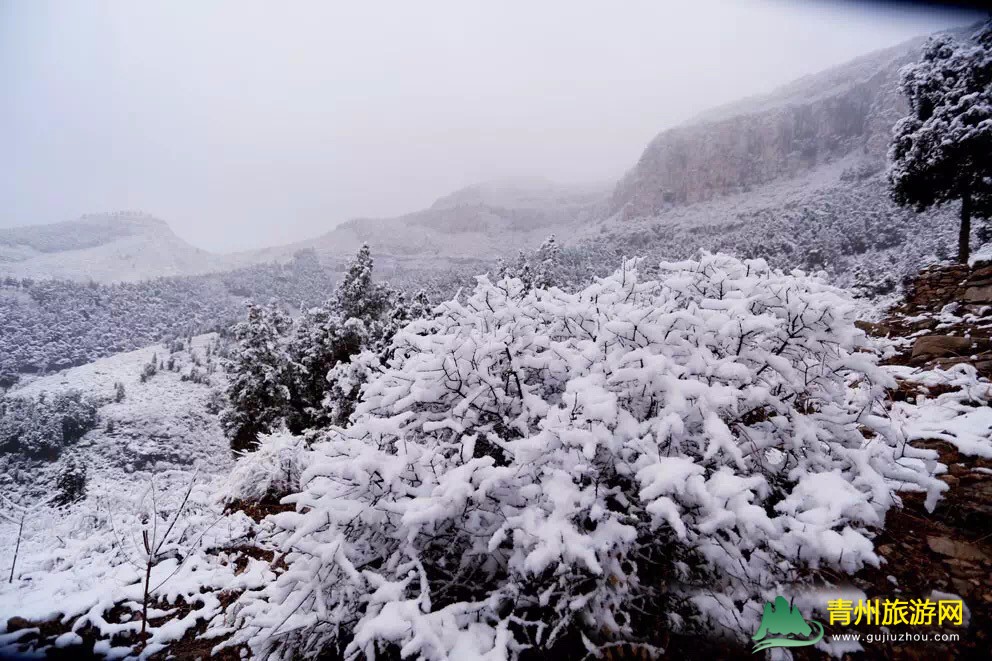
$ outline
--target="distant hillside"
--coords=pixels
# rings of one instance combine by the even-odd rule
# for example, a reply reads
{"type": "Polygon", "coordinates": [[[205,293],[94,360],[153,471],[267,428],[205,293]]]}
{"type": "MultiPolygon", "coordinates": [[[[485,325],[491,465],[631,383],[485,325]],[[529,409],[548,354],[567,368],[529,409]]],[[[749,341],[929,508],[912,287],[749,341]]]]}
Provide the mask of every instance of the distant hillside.
{"type": "Polygon", "coordinates": [[[519,178],[480,183],[442,197],[429,208],[395,218],[351,220],[314,239],[271,248],[226,255],[215,254],[195,248],[176,236],[165,222],[143,214],[128,212],[85,216],[75,221],[0,230],[0,276],[104,282],[126,282],[166,276],[196,275],[273,262],[286,264],[301,249],[314,249],[323,262],[333,267],[354,254],[365,243],[370,243],[384,274],[443,270],[458,262],[474,263],[538,245],[548,235],[603,217],[610,186],[562,186],[544,180],[519,178]]]}
{"type": "Polygon", "coordinates": [[[777,268],[825,272],[833,284],[856,288],[860,294],[872,297],[894,295],[907,278],[926,265],[949,257],[956,243],[958,219],[955,205],[922,214],[897,206],[888,199],[888,187],[881,165],[866,163],[855,153],[793,177],[776,180],[744,192],[730,193],[692,204],[672,205],[646,216],[624,219],[621,215],[610,217],[572,237],[573,249],[584,261],[596,263],[596,273],[607,273],[622,255],[639,255],[650,261],[685,259],[700,250],[721,251],[748,258],[763,258],[777,268]]]}
{"type": "Polygon", "coordinates": [[[191,245],[176,236],[165,222],[138,212],[87,215],[77,220],[44,225],[0,229],[0,275],[34,278],[51,278],[100,282],[131,281],[163,276],[199,274],[228,268],[226,260],[191,245]]]}
{"type": "Polygon", "coordinates": [[[257,252],[255,259],[282,259],[287,254],[303,248],[313,248],[323,256],[339,258],[352,255],[364,243],[368,243],[384,265],[394,261],[402,268],[418,270],[444,267],[443,260],[491,260],[500,255],[511,255],[520,249],[532,249],[551,233],[561,233],[604,216],[609,185],[570,186],[557,184],[540,179],[515,178],[481,183],[460,190],[439,199],[429,208],[394,218],[382,219],[362,218],[349,221],[313,240],[257,252]]]}
{"type": "Polygon", "coordinates": [[[74,282],[65,280],[24,280],[0,278],[0,391],[25,374],[47,373],[85,364],[102,357],[163,341],[211,330],[220,330],[242,317],[246,300],[265,302],[275,299],[292,310],[319,304],[326,300],[338,280],[338,272],[320,263],[311,252],[300,252],[285,264],[260,264],[214,274],[150,279],[138,282],[107,284],[74,282]]]}
{"type": "MultiPolygon", "coordinates": [[[[230,453],[216,416],[208,411],[210,398],[217,399],[226,385],[226,377],[221,366],[221,344],[214,334],[154,345],[104,358],[54,374],[36,379],[1,396],[0,400],[50,398],[60,393],[77,391],[98,404],[99,424],[71,446],[64,448],[60,460],[73,455],[84,460],[92,477],[121,479],[123,473],[187,468],[198,465],[212,472],[230,465],[230,453]],[[115,393],[119,383],[123,388],[119,400],[115,393]],[[155,370],[146,370],[154,362],[155,370]]],[[[8,493],[24,488],[35,490],[52,481],[60,462],[31,460],[16,453],[0,451],[1,487],[8,493]]]]}
{"type": "Polygon", "coordinates": [[[801,79],[766,95],[751,98],[705,113],[692,122],[660,133],[647,147],[635,167],[618,184],[611,200],[611,211],[625,218],[652,215],[674,205],[705,201],[721,195],[745,192],[773,181],[798,175],[851,154],[860,155],[867,163],[880,164],[884,160],[893,123],[908,109],[898,89],[898,73],[901,67],[917,58],[923,39],[915,39],[895,47],[879,51],[827,71],[801,79]]]}
{"type": "Polygon", "coordinates": [[[899,68],[917,58],[923,39],[917,38],[794,82],[774,91],[706,112],[691,122],[661,132],[646,148],[636,165],[615,185],[562,185],[539,179],[518,178],[479,183],[440,198],[429,208],[393,218],[352,219],[313,239],[288,245],[229,255],[213,255],[184,243],[161,221],[135,214],[92,216],[56,225],[0,230],[0,275],[107,282],[224,271],[262,263],[288,263],[300,249],[313,249],[324,268],[337,269],[365,242],[377,257],[377,273],[402,287],[452,281],[452,274],[485,272],[497,258],[536,248],[550,233],[573,252],[575,272],[611,270],[622,254],[677,258],[705,248],[766,257],[777,267],[823,268],[840,284],[886,280],[876,291],[885,291],[918,268],[942,256],[955,221],[952,207],[919,215],[890,203],[884,177],[885,157],[892,125],[907,109],[898,87],[899,68]]]}
{"type": "MultiPolygon", "coordinates": [[[[890,200],[886,178],[886,154],[893,124],[908,111],[899,87],[899,70],[916,59],[925,40],[920,37],[793,82],[772,92],[706,112],[690,122],[664,131],[649,143],[635,167],[619,181],[611,197],[607,217],[571,237],[580,252],[605,262],[598,270],[606,270],[617,254],[637,254],[653,259],[680,259],[701,249],[728,251],[744,257],[763,257],[777,267],[826,271],[833,283],[858,287],[867,295],[887,295],[922,267],[947,257],[956,240],[957,210],[953,204],[921,214],[897,206],[890,200]]],[[[973,240],[979,242],[984,231],[980,228],[973,240]]]]}

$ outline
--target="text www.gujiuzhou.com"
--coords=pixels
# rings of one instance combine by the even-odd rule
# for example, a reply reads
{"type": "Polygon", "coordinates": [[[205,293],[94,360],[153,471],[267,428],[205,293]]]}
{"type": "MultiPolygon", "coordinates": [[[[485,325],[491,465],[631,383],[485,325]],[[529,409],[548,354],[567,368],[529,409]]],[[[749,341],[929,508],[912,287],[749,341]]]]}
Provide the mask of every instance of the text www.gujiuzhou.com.
{"type": "Polygon", "coordinates": [[[879,634],[867,634],[851,633],[849,634],[837,634],[830,637],[833,642],[862,642],[870,644],[876,643],[923,642],[953,642],[959,640],[959,634],[955,633],[911,633],[879,634]]]}

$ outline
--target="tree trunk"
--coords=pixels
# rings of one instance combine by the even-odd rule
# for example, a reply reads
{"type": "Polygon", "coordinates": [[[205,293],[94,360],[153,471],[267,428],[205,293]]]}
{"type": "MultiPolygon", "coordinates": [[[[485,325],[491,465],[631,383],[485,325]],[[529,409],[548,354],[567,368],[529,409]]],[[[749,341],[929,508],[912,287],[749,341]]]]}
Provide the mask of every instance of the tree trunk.
{"type": "Polygon", "coordinates": [[[967,264],[970,254],[971,207],[971,197],[969,192],[962,195],[961,215],[961,219],[959,235],[958,258],[959,263],[967,264]]]}
{"type": "Polygon", "coordinates": [[[143,541],[147,556],[142,605],[142,622],[140,636],[140,642],[141,648],[143,651],[147,643],[146,637],[147,623],[148,618],[147,614],[149,597],[150,575],[154,559],[154,551],[149,543],[148,534],[148,530],[143,530],[143,541]]]}
{"type": "Polygon", "coordinates": [[[19,546],[21,539],[26,513],[22,513],[18,530],[17,540],[14,552],[9,579],[9,583],[12,583],[15,573],[15,568],[19,550],[19,546]]]}

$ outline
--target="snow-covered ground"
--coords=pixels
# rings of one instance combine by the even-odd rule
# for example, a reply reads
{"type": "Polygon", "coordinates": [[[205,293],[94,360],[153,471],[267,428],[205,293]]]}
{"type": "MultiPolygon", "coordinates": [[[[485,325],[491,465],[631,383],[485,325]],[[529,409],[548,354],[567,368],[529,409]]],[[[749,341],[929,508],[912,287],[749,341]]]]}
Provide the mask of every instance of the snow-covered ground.
{"type": "MultiPolygon", "coordinates": [[[[187,379],[192,368],[204,373],[218,361],[208,355],[217,347],[215,334],[198,336],[177,352],[162,344],[114,356],[27,383],[8,395],[30,397],[74,389],[106,401],[99,409],[99,424],[52,464],[19,469],[39,471],[36,477],[14,474],[3,495],[4,517],[0,517],[0,553],[6,578],[14,556],[22,508],[29,508],[19,543],[13,583],[0,583],[0,626],[13,616],[42,621],[60,614],[65,621],[87,613],[74,624],[77,631],[89,623],[107,635],[136,628],[141,618],[125,615],[112,625],[103,618],[114,603],[127,602],[126,610],[137,609],[143,592],[142,540],[135,536],[143,516],[156,518],[165,546],[151,573],[151,585],[160,601],[175,604],[178,597],[195,606],[192,615],[154,628],[146,653],[153,653],[164,641],[177,639],[200,618],[209,619],[220,607],[213,592],[257,583],[266,577],[266,563],[253,560],[236,577],[230,554],[205,551],[235,543],[254,526],[243,513],[224,515],[216,495],[234,461],[210,402],[225,385],[223,372],[217,369],[208,375],[209,384],[187,379]],[[32,506],[50,491],[51,478],[69,455],[87,467],[87,496],[83,501],[62,509],[32,506]],[[151,362],[174,365],[142,378],[151,362]],[[115,402],[118,384],[124,385],[124,399],[115,402]],[[178,522],[167,537],[164,532],[173,518],[178,522]],[[179,508],[191,484],[189,499],[179,508]]],[[[27,633],[0,634],[0,648],[27,633]]],[[[102,649],[113,656],[130,650],[110,650],[109,642],[102,649]]],[[[63,642],[68,645],[76,639],[68,635],[63,642]]]]}
{"type": "Polygon", "coordinates": [[[926,388],[948,388],[952,391],[932,397],[920,394],[915,402],[894,402],[891,411],[892,417],[903,423],[907,441],[933,439],[942,440],[952,444],[962,454],[984,458],[992,458],[992,408],[988,405],[992,400],[992,384],[976,378],[974,369],[966,365],[959,365],[946,370],[923,370],[900,366],[887,366],[888,370],[903,381],[915,383],[926,388]]]}
{"type": "MultiPolygon", "coordinates": [[[[274,584],[280,570],[263,554],[254,558],[242,552],[248,547],[266,547],[270,524],[258,524],[242,512],[224,513],[223,498],[233,479],[253,475],[250,464],[235,464],[213,407],[226,382],[217,358],[218,338],[212,334],[195,337],[183,347],[156,345],[29,381],[8,394],[24,398],[77,389],[102,400],[99,425],[64,453],[87,465],[89,478],[86,499],[68,508],[31,507],[47,489],[62,459],[44,467],[24,467],[19,470],[37,470],[37,476],[12,474],[4,491],[0,521],[0,569],[6,576],[18,545],[13,583],[0,582],[0,651],[37,630],[30,627],[6,632],[8,618],[19,617],[35,623],[58,617],[67,629],[53,644],[67,646],[99,632],[96,651],[112,657],[148,656],[210,622],[218,643],[230,629],[225,610],[228,596],[274,584]],[[161,549],[150,573],[149,640],[144,649],[136,644],[144,591],[145,554],[140,533],[142,521],[154,520],[161,549]],[[188,379],[194,368],[210,382],[188,379]],[[20,515],[24,513],[24,528],[18,543],[20,515]],[[123,385],[124,397],[118,402],[119,383],[123,385]],[[158,368],[149,376],[150,364],[158,368]]],[[[905,439],[944,439],[969,456],[992,457],[992,386],[966,365],[947,370],[884,366],[895,378],[941,393],[931,397],[922,390],[915,401],[893,401],[887,414],[905,439]]],[[[281,452],[293,440],[289,436],[272,448],[281,452]]],[[[888,340],[880,340],[880,352],[886,354],[888,340]]]]}
{"type": "MultiPolygon", "coordinates": [[[[232,456],[216,415],[208,410],[211,399],[219,396],[226,383],[224,372],[218,368],[208,375],[208,384],[183,379],[194,368],[204,373],[207,369],[208,353],[217,344],[217,334],[195,336],[190,347],[170,354],[170,347],[160,344],[98,360],[88,364],[32,380],[7,394],[14,397],[28,397],[74,390],[105,401],[99,410],[100,425],[69,449],[69,453],[85,457],[92,477],[116,480],[127,479],[126,475],[169,468],[195,469],[211,474],[222,472],[232,466],[232,456]],[[154,358],[157,365],[174,360],[176,371],[157,368],[154,375],[142,379],[142,373],[154,358]],[[119,402],[115,401],[117,383],[124,386],[124,398],[119,402]]],[[[217,366],[217,360],[211,357],[210,363],[217,366]]]]}

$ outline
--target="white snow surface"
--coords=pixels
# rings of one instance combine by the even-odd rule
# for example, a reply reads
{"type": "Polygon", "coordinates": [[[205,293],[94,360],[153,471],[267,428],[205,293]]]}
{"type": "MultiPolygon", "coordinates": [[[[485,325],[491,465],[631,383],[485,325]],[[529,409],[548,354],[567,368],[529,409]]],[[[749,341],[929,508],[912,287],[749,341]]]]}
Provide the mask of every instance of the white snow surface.
{"type": "Polygon", "coordinates": [[[227,385],[224,373],[219,370],[210,375],[210,386],[181,379],[192,367],[192,354],[204,363],[207,347],[216,341],[218,335],[212,333],[193,337],[192,348],[175,355],[181,371],[158,370],[155,375],[142,382],[141,372],[154,356],[161,363],[170,359],[169,347],[160,344],[100,359],[94,362],[28,381],[9,392],[10,396],[35,397],[43,393],[54,393],[73,389],[107,401],[99,410],[100,426],[87,435],[69,451],[86,456],[96,474],[115,479],[123,479],[121,473],[162,468],[196,468],[211,474],[227,470],[232,464],[229,448],[216,416],[205,410],[210,391],[220,391],[227,385]],[[126,397],[119,403],[113,401],[117,382],[123,384],[126,397]],[[112,423],[113,431],[107,431],[107,423],[112,423]]]}
{"type": "Polygon", "coordinates": [[[958,364],[949,369],[916,370],[906,367],[894,366],[887,369],[904,380],[918,383],[926,387],[939,385],[951,386],[956,389],[932,398],[920,395],[915,403],[894,402],[891,413],[892,417],[901,426],[908,440],[936,439],[948,442],[963,454],[985,458],[992,458],[992,407],[988,406],[992,398],[992,384],[985,380],[978,379],[974,368],[966,364],[958,364]]]}
{"type": "MultiPolygon", "coordinates": [[[[397,359],[369,385],[353,426],[333,431],[310,452],[284,431],[265,438],[260,453],[235,464],[208,400],[226,381],[218,371],[207,386],[180,378],[217,338],[199,336],[175,355],[180,371],[161,370],[143,382],[139,375],[152,358],[169,360],[169,348],[159,344],[30,381],[11,393],[19,397],[74,388],[108,400],[99,410],[101,424],[69,450],[89,467],[88,497],[67,509],[38,508],[27,518],[13,583],[0,582],[0,628],[13,616],[95,626],[104,637],[99,649],[112,657],[149,656],[208,621],[212,636],[232,635],[261,652],[272,652],[268,635],[301,626],[278,640],[327,640],[326,617],[368,604],[354,629],[354,651],[389,640],[427,658],[514,658],[521,650],[497,613],[506,595],[542,606],[559,599],[565,623],[582,613],[623,634],[614,618],[638,586],[621,567],[623,554],[637,547],[639,526],[698,556],[726,577],[721,587],[685,592],[708,624],[737,633],[758,623],[760,601],[779,588],[777,563],[832,567],[847,572],[877,561],[870,537],[902,489],[925,490],[932,506],[944,488],[934,453],[905,445],[913,439],[945,439],[966,454],[992,458],[992,387],[965,364],[948,370],[877,366],[872,354],[886,352],[886,341],[874,344],[848,323],[862,311],[842,292],[799,273],[774,273],[759,261],[742,262],[718,255],[661,266],[661,283],[640,278],[634,262],[576,295],[556,290],[524,293],[513,280],[494,283],[482,278],[472,296],[441,305],[441,317],[414,323],[396,337],[397,359]],[[243,514],[223,515],[222,501],[298,487],[297,510],[271,517],[291,570],[278,576],[267,562],[251,559],[240,572],[225,548],[258,539],[258,527],[243,514]],[[111,635],[140,629],[142,515],[166,524],[192,480],[196,482],[169,553],[152,568],[153,620],[148,648],[110,647],[111,635]],[[435,589],[424,572],[436,535],[480,586],[494,571],[502,583],[487,598],[430,606],[435,589]],[[954,387],[952,392],[881,407],[878,395],[897,380],[954,387]],[[789,486],[770,513],[761,504],[783,479],[789,486]],[[233,612],[222,609],[219,594],[247,590],[233,612]],[[450,523],[474,532],[469,540],[445,537],[450,523]],[[364,557],[392,558],[381,569],[362,568],[364,557]],[[580,577],[592,591],[570,593],[570,577],[580,577]],[[632,481],[629,492],[610,484],[617,473],[632,481]],[[797,411],[790,388],[812,403],[797,411]],[[112,402],[118,381],[126,387],[123,402],[112,402]],[[756,406],[768,409],[752,421],[740,422],[756,406]],[[540,581],[550,567],[559,578],[547,586],[540,581]],[[111,618],[115,604],[131,615],[111,618]],[[867,443],[858,428],[876,435],[867,443]]],[[[16,525],[0,518],[0,567],[6,576],[16,540],[16,525]]],[[[34,495],[26,489],[3,496],[28,506],[34,495]]],[[[0,632],[0,650],[26,634],[0,632]]],[[[54,645],[79,642],[67,632],[54,645]]]]}
{"type": "MultiPolygon", "coordinates": [[[[267,563],[251,559],[244,571],[236,575],[231,554],[207,550],[237,543],[255,527],[243,513],[224,515],[216,495],[234,462],[215,415],[205,409],[212,391],[225,385],[223,372],[213,372],[211,386],[181,379],[191,368],[194,355],[202,364],[217,336],[210,334],[193,338],[190,346],[172,354],[164,344],[117,355],[31,381],[9,394],[30,397],[74,388],[107,401],[99,410],[100,424],[67,451],[88,467],[87,498],[66,508],[36,507],[25,520],[13,583],[0,583],[0,628],[14,615],[35,621],[61,617],[65,623],[76,617],[74,631],[90,623],[106,636],[140,629],[140,615],[116,624],[105,619],[113,605],[123,602],[126,610],[140,611],[143,571],[140,561],[142,518],[147,516],[164,530],[190,484],[196,484],[169,540],[169,554],[153,567],[151,585],[157,603],[174,606],[181,597],[191,608],[190,614],[150,627],[150,641],[140,656],[149,656],[221,610],[217,595],[221,590],[257,587],[272,579],[267,563]],[[161,370],[143,382],[139,376],[153,358],[167,362],[171,356],[180,371],[161,370]],[[123,401],[113,401],[117,382],[125,385],[123,401]]],[[[17,521],[0,517],[0,554],[6,579],[17,538],[17,521]]],[[[8,514],[38,500],[37,488],[4,493],[8,514]]],[[[106,648],[114,656],[138,655],[135,648],[106,648]]],[[[76,639],[66,633],[55,645],[69,645],[76,639]]],[[[46,476],[56,471],[58,461],[42,473],[46,476]]]]}
{"type": "MultiPolygon", "coordinates": [[[[287,660],[339,643],[354,655],[371,655],[379,644],[392,644],[419,658],[515,658],[529,641],[517,637],[522,629],[542,643],[576,626],[590,649],[630,634],[623,613],[643,596],[637,569],[657,546],[675,555],[659,572],[674,579],[667,589],[694,605],[694,618],[742,636],[754,632],[761,605],[803,568],[827,567],[847,573],[879,563],[871,538],[904,490],[924,491],[931,509],[945,489],[936,452],[910,446],[907,436],[931,410],[919,405],[889,416],[884,392],[896,384],[892,373],[877,365],[877,346],[853,325],[856,307],[846,294],[800,272],[781,273],[759,260],[740,261],[722,254],[660,265],[657,280],[646,279],[635,261],[580,291],[525,290],[519,280],[479,278],[474,293],[439,306],[433,319],[413,322],[394,339],[395,358],[367,384],[352,423],[316,444],[293,511],[272,516],[289,568],[274,583],[240,597],[234,642],[245,642],[258,654],[287,660]]],[[[953,377],[978,389],[974,371],[960,370],[953,377]]]]}

